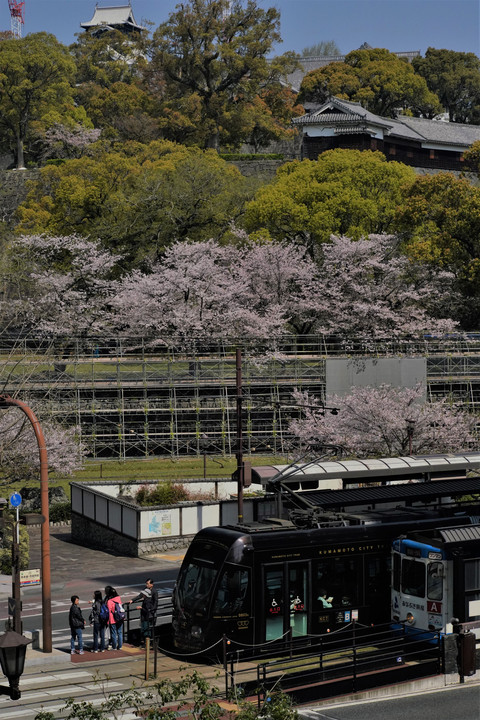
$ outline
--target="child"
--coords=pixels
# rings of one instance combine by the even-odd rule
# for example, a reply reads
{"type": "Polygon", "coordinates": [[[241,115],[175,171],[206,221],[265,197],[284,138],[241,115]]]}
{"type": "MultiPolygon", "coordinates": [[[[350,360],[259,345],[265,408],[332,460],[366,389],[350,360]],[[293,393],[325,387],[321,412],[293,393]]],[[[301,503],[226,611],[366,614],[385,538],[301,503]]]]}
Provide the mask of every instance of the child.
{"type": "Polygon", "coordinates": [[[71,598],[72,604],[69,611],[69,624],[71,632],[71,654],[75,654],[75,640],[78,640],[78,654],[84,654],[83,645],[83,630],[85,627],[85,621],[83,617],[82,611],[79,605],[79,597],[74,594],[71,598]]]}

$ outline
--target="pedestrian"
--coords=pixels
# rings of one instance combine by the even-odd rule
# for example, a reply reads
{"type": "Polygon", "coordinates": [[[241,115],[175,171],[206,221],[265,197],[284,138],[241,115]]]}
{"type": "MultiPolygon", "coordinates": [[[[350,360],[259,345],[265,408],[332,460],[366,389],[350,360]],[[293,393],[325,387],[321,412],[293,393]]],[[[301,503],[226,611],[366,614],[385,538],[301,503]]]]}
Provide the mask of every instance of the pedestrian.
{"type": "Polygon", "coordinates": [[[85,627],[85,621],[83,617],[82,611],[79,605],[79,597],[75,595],[71,595],[71,606],[69,612],[69,624],[71,632],[71,654],[75,654],[75,641],[78,641],[78,654],[82,655],[84,654],[83,645],[83,630],[85,627]]]}
{"type": "Polygon", "coordinates": [[[111,646],[113,650],[120,650],[123,644],[123,623],[124,613],[121,599],[116,590],[116,589],[109,585],[105,587],[105,599],[109,612],[109,618],[108,622],[110,630],[111,646]],[[121,616],[123,613],[123,619],[121,616]]]}
{"type": "Polygon", "coordinates": [[[140,615],[141,621],[141,646],[144,647],[146,638],[151,636],[151,630],[155,628],[155,623],[158,604],[158,593],[154,586],[154,582],[152,578],[147,578],[145,582],[145,587],[136,597],[129,601],[129,604],[140,601],[142,601],[142,605],[137,607],[141,611],[140,615]]]}
{"type": "Polygon", "coordinates": [[[108,613],[105,619],[103,615],[103,608],[104,604],[102,598],[102,594],[100,590],[95,590],[92,602],[92,607],[89,618],[90,625],[93,626],[93,646],[92,650],[94,653],[105,652],[105,629],[108,622],[108,613]]]}

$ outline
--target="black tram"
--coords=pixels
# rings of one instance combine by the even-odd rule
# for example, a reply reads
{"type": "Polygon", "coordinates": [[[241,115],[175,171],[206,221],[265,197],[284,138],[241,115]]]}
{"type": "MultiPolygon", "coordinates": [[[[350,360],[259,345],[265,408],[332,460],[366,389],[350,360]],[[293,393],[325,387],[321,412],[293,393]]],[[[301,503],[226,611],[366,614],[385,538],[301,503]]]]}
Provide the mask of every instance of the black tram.
{"type": "Polygon", "coordinates": [[[465,511],[443,508],[422,511],[405,507],[373,513],[363,512],[352,516],[336,514],[321,527],[300,530],[288,521],[257,523],[243,526],[212,527],[201,530],[192,541],[180,570],[173,598],[173,637],[175,647],[186,654],[200,652],[215,654],[221,651],[220,644],[224,635],[237,647],[259,648],[288,636],[298,640],[344,627],[354,619],[365,625],[389,622],[391,609],[391,550],[394,539],[409,531],[452,526],[469,526],[479,519],[465,511]]]}

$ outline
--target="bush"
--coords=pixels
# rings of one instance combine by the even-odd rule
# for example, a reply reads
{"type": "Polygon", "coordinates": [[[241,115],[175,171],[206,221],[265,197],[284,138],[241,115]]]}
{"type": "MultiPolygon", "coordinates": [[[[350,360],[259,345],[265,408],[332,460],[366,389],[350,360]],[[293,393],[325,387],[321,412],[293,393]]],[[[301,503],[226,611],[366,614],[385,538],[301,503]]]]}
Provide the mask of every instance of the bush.
{"type": "Polygon", "coordinates": [[[271,160],[281,160],[285,159],[283,154],[273,153],[260,153],[256,154],[252,153],[248,153],[243,154],[239,153],[220,153],[220,157],[226,161],[240,161],[271,160]]]}
{"type": "Polygon", "coordinates": [[[49,510],[49,518],[50,522],[69,522],[71,518],[71,502],[64,502],[62,503],[57,503],[51,506],[49,510]]]}
{"type": "Polygon", "coordinates": [[[191,499],[190,495],[184,486],[180,484],[176,484],[171,481],[161,481],[153,488],[150,486],[142,486],[135,495],[136,502],[141,506],[158,505],[171,505],[191,499]]]}

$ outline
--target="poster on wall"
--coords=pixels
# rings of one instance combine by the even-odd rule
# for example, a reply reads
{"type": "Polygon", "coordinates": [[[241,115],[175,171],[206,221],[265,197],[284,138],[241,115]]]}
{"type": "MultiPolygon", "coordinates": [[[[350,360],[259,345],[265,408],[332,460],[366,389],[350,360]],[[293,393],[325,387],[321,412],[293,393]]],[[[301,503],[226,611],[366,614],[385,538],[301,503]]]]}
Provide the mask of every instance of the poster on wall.
{"type": "Polygon", "coordinates": [[[170,510],[161,510],[157,511],[152,511],[150,514],[148,526],[148,531],[150,536],[163,536],[172,534],[172,519],[170,510]]]}

